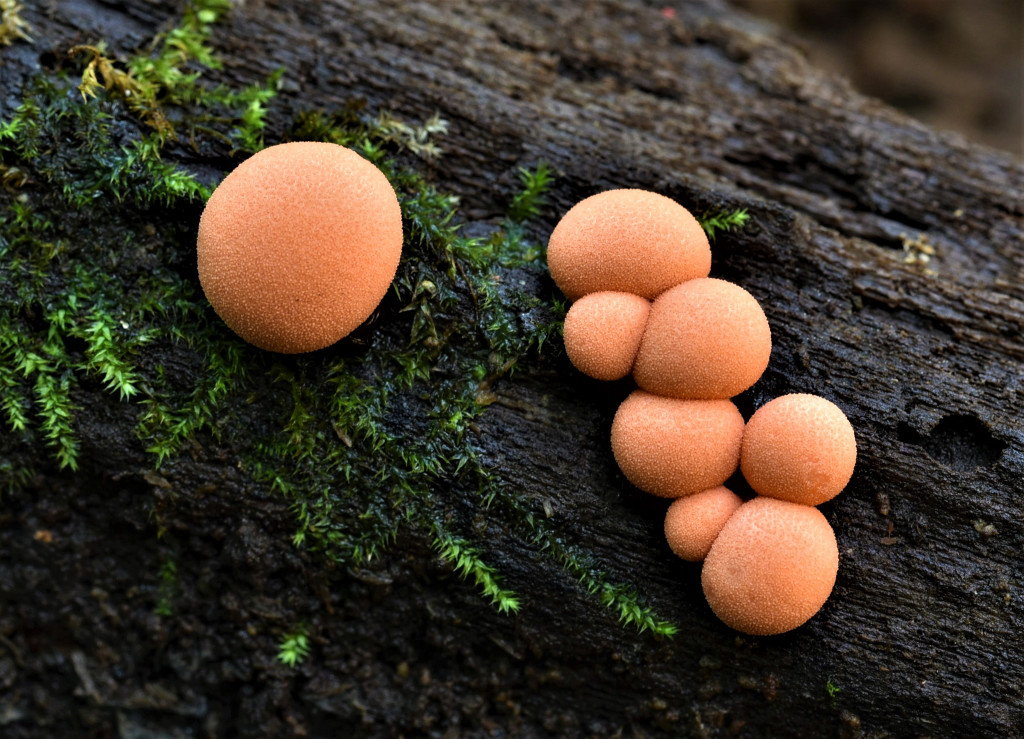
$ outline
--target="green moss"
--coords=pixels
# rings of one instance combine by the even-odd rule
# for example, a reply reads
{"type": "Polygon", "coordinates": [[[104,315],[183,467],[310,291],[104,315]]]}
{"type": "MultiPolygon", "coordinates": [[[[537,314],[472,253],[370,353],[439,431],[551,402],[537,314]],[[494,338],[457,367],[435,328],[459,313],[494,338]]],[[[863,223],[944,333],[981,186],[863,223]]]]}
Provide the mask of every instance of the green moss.
{"type": "MultiPolygon", "coordinates": [[[[0,125],[0,150],[5,166],[15,162],[31,181],[46,185],[46,197],[59,194],[64,202],[45,202],[47,213],[62,207],[86,211],[89,216],[103,216],[123,203],[142,208],[158,205],[170,205],[182,199],[205,198],[209,191],[189,174],[161,160],[162,139],[155,134],[144,134],[128,110],[114,100],[105,97],[87,105],[78,99],[66,74],[62,73],[55,77],[39,76],[29,86],[26,97],[11,119],[0,125]]],[[[14,206],[16,221],[39,244],[43,235],[59,235],[62,229],[54,224],[38,221],[29,224],[17,208],[29,209],[31,187],[25,187],[21,206],[14,206]]]]}
{"type": "Polygon", "coordinates": [[[294,667],[305,659],[311,651],[308,635],[303,627],[300,627],[283,636],[280,643],[278,654],[278,660],[288,667],[294,667]]]}
{"type": "Polygon", "coordinates": [[[745,208],[730,212],[706,212],[697,219],[713,243],[718,232],[726,232],[743,228],[748,223],[750,216],[745,208]]]}
{"type": "Polygon", "coordinates": [[[522,188],[513,198],[509,206],[508,215],[513,222],[521,222],[534,218],[540,214],[540,208],[544,203],[544,196],[553,182],[553,174],[546,162],[540,161],[535,169],[520,168],[519,173],[522,188]]]}
{"type": "Polygon", "coordinates": [[[26,468],[17,466],[11,461],[0,456],[0,492],[5,492],[11,493],[23,487],[28,484],[32,476],[32,471],[26,468]]]}
{"type": "MultiPolygon", "coordinates": [[[[254,103],[264,103],[258,88],[251,88],[235,93],[223,87],[210,87],[199,84],[204,69],[219,69],[220,63],[209,43],[213,24],[232,7],[230,0],[194,0],[187,6],[180,25],[153,39],[149,49],[124,60],[108,55],[106,45],[101,41],[93,45],[78,45],[68,50],[69,57],[85,57],[86,61],[78,88],[84,99],[101,96],[120,101],[154,131],[160,144],[177,136],[176,119],[186,118],[191,128],[190,137],[194,134],[195,127],[208,119],[217,107],[241,107],[244,112],[254,103]]],[[[254,124],[250,122],[241,124],[247,127],[254,124]]],[[[263,120],[257,115],[257,125],[263,120]]]]}
{"type": "Polygon", "coordinates": [[[168,617],[172,616],[174,611],[173,605],[179,589],[179,582],[176,562],[172,559],[166,559],[161,566],[158,575],[159,582],[155,612],[158,616],[168,617]]]}
{"type": "Polygon", "coordinates": [[[467,541],[440,530],[435,530],[434,546],[442,560],[450,564],[462,578],[472,578],[483,594],[503,613],[516,612],[520,609],[519,601],[515,594],[501,586],[499,578],[492,567],[481,560],[476,550],[467,541]]]}
{"type": "Polygon", "coordinates": [[[247,370],[240,357],[244,347],[236,338],[224,336],[220,327],[199,322],[197,331],[181,332],[172,327],[166,329],[174,339],[202,357],[203,365],[198,374],[199,379],[195,387],[183,392],[171,386],[162,365],[157,367],[146,398],[141,402],[142,409],[137,429],[138,436],[146,443],[146,451],[155,455],[154,467],[159,468],[165,460],[175,455],[201,431],[207,431],[215,438],[220,438],[219,412],[226,399],[247,378],[247,370]]]}
{"type": "Polygon", "coordinates": [[[835,708],[838,702],[838,696],[841,691],[841,688],[835,684],[829,679],[826,684],[826,691],[829,697],[831,706],[835,708]]]}
{"type": "Polygon", "coordinates": [[[44,334],[31,336],[17,330],[7,315],[1,315],[0,320],[0,360],[4,362],[0,377],[12,397],[3,403],[11,429],[26,439],[31,429],[29,406],[33,408],[39,434],[51,449],[60,467],[76,468],[78,443],[73,428],[73,416],[75,408],[70,399],[71,363],[64,349],[63,340],[58,328],[60,322],[49,315],[49,330],[44,334]]]}
{"type": "Polygon", "coordinates": [[[60,467],[76,468],[78,444],[74,432],[74,406],[70,398],[82,375],[94,376],[125,400],[139,394],[139,380],[131,362],[138,349],[153,340],[162,330],[152,319],[156,307],[171,298],[173,274],[164,264],[144,272],[119,269],[124,254],[148,236],[138,226],[148,208],[200,197],[206,190],[190,176],[158,160],[144,137],[118,148],[111,141],[123,136],[125,124],[114,114],[75,100],[66,78],[42,78],[32,84],[23,103],[0,129],[0,157],[27,173],[28,182],[18,194],[2,194],[0,253],[9,287],[0,293],[0,380],[15,398],[3,404],[13,430],[38,433],[51,448],[60,467]],[[124,223],[122,241],[110,243],[111,223],[124,223]],[[23,397],[31,397],[37,425],[30,424],[23,397]],[[144,294],[155,291],[159,296],[146,302],[144,294]],[[135,286],[127,295],[124,284],[135,286]]]}
{"type": "Polygon", "coordinates": [[[8,46],[16,40],[32,41],[29,35],[31,27],[21,16],[23,6],[14,0],[0,0],[0,46],[8,46]]]}
{"type": "Polygon", "coordinates": [[[106,55],[103,46],[76,47],[55,74],[38,76],[26,89],[22,103],[0,127],[0,154],[8,189],[0,195],[0,256],[8,286],[0,294],[0,384],[5,390],[2,405],[9,427],[28,443],[39,436],[50,447],[59,466],[76,469],[78,452],[73,397],[84,377],[93,376],[123,400],[142,399],[144,406],[140,428],[160,461],[180,449],[184,440],[208,425],[215,407],[239,372],[237,348],[218,326],[211,325],[192,285],[179,276],[191,235],[186,225],[173,224],[166,209],[203,201],[210,191],[191,174],[162,160],[162,149],[177,136],[173,120],[194,139],[202,124],[215,119],[229,130],[226,138],[241,149],[259,149],[266,103],[273,95],[281,74],[237,92],[199,84],[202,68],[216,65],[208,45],[209,25],[228,4],[222,0],[206,0],[190,7],[182,26],[157,39],[152,48],[122,62],[106,55]],[[161,370],[143,377],[133,365],[141,347],[160,341],[183,341],[201,350],[209,367],[209,384],[194,389],[188,410],[162,403],[169,393],[161,370]],[[83,50],[89,55],[77,90],[68,71],[83,50]],[[199,326],[197,330],[182,331],[182,325],[199,326]]]}

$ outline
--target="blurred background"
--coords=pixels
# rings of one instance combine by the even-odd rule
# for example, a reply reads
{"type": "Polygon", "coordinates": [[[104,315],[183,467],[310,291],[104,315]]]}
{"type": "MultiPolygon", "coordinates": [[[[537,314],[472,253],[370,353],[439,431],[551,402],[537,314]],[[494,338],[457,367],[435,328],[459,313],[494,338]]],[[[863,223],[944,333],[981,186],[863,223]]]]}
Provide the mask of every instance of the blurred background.
{"type": "Polygon", "coordinates": [[[935,128],[959,131],[971,140],[1022,155],[1024,151],[1022,123],[1024,60],[1022,50],[1024,3],[1017,0],[733,0],[731,4],[794,32],[800,45],[818,66],[843,74],[862,92],[881,99],[935,128]]]}

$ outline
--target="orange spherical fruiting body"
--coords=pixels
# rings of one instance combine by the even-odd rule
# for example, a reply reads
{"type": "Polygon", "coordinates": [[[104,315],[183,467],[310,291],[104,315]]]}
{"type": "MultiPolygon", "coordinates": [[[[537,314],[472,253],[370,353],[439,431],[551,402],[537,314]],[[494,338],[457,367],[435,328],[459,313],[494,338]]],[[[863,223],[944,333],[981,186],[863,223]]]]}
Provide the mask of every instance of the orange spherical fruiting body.
{"type": "Polygon", "coordinates": [[[746,390],[756,382],[767,367],[771,351],[771,333],[766,317],[756,299],[740,286],[718,279],[694,279],[668,290],[654,301],[634,367],[634,377],[641,388],[655,394],[678,398],[705,399],[730,398],[746,390]]]}
{"type": "Polygon", "coordinates": [[[664,524],[664,529],[667,542],[674,553],[684,560],[696,562],[704,560],[712,545],[729,518],[742,504],[742,499],[724,486],[714,488],[676,499],[668,508],[664,524]]]}
{"type": "Polygon", "coordinates": [[[335,343],[367,319],[382,299],[395,275],[402,248],[402,219],[397,197],[388,180],[375,166],[347,148],[330,143],[294,142],[268,147],[246,160],[228,175],[210,197],[200,221],[197,243],[198,276],[209,302],[227,325],[245,340],[261,348],[282,353],[310,352],[335,343]]]}
{"type": "Polygon", "coordinates": [[[708,275],[712,257],[708,240],[701,226],[689,212],[673,200],[657,193],[635,189],[620,189],[603,192],[582,200],[567,212],[556,226],[549,240],[548,263],[552,278],[567,297],[574,301],[590,293],[608,291],[631,293],[650,300],[678,283],[708,275]]]}
{"type": "Polygon", "coordinates": [[[634,294],[613,292],[599,292],[586,295],[573,304],[566,315],[564,326],[564,342],[567,355],[576,368],[593,378],[608,381],[620,379],[631,373],[650,310],[650,302],[634,294]]]}
{"type": "Polygon", "coordinates": [[[839,555],[835,536],[825,517],[816,508],[771,498],[758,497],[742,505],[728,520],[711,547],[702,568],[702,584],[708,603],[717,616],[730,627],[750,635],[770,635],[782,633],[800,626],[817,613],[830,595],[836,579],[839,555]]]}
{"type": "Polygon", "coordinates": [[[773,399],[755,412],[744,431],[741,455],[741,468],[744,476],[755,491],[762,495],[812,506],[820,504],[838,495],[850,480],[856,463],[856,442],[853,428],[841,409],[823,397],[807,394],[792,394],[773,399]]]}
{"type": "Polygon", "coordinates": [[[611,431],[612,450],[619,467],[630,481],[641,490],[662,497],[679,497],[722,485],[737,469],[744,422],[737,407],[730,400],[692,401],[657,396],[638,389],[629,395],[616,412],[611,431]]]}

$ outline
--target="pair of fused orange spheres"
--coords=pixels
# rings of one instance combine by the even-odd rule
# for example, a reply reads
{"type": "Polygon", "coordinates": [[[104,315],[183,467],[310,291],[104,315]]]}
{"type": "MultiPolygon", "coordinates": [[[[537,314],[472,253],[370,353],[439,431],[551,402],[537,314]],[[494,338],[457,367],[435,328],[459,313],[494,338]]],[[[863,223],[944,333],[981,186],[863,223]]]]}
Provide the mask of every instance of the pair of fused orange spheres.
{"type": "Polygon", "coordinates": [[[617,380],[632,373],[639,388],[622,403],[613,420],[611,438],[614,457],[628,479],[642,491],[677,499],[668,509],[664,529],[672,550],[686,560],[703,561],[702,582],[708,602],[719,617],[735,629],[753,634],[777,634],[801,625],[819,610],[832,591],[838,567],[838,548],[830,525],[814,506],[834,497],[846,486],[855,465],[856,445],[852,428],[840,409],[823,398],[798,393],[769,401],[746,423],[730,398],[751,387],[766,369],[772,348],[769,324],[757,300],[737,284],[709,278],[711,252],[707,237],[695,217],[671,199],[642,190],[613,190],[587,198],[572,208],[556,226],[549,243],[548,259],[552,277],[573,303],[566,317],[564,332],[567,355],[579,370],[600,380],[617,380]],[[739,467],[759,497],[746,503],[722,485],[739,467]]]}

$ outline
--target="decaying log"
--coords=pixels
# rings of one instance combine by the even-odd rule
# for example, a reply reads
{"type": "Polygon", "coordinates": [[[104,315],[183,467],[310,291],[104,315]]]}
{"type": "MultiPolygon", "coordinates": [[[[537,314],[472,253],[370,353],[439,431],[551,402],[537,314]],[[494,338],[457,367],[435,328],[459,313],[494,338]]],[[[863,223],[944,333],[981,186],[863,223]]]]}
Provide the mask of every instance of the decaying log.
{"type": "MultiPolygon", "coordinates": [[[[649,604],[682,627],[675,639],[659,639],[627,629],[557,565],[495,524],[489,558],[524,600],[517,616],[501,615],[438,561],[424,540],[402,536],[372,572],[342,571],[292,548],[288,505],[236,469],[229,447],[193,452],[159,475],[133,435],[134,412],[101,391],[78,399],[83,445],[80,473],[49,471],[0,503],[0,719],[5,736],[342,736],[346,735],[527,736],[1008,736],[1024,734],[1024,270],[1021,165],[1008,156],[926,128],[813,67],[774,32],[712,0],[684,4],[672,18],[638,0],[567,3],[325,0],[307,3],[249,0],[235,9],[213,40],[226,65],[214,77],[243,85],[285,67],[284,88],[272,107],[268,141],[303,107],[338,108],[354,98],[418,121],[438,112],[451,126],[430,179],[459,196],[467,224],[501,217],[520,168],[545,159],[559,176],[532,236],[541,242],[572,203],[601,189],[628,186],[659,190],[696,211],[748,208],[750,225],[716,240],[712,274],[744,285],[763,303],[775,342],[769,371],[738,403],[746,415],[770,398],[798,390],[825,395],[845,409],[859,436],[859,464],[848,490],[822,508],[837,533],[841,556],[838,584],[823,611],[804,627],[778,638],[741,638],[714,618],[701,595],[698,567],[671,558],[661,535],[663,505],[631,489],[613,464],[608,441],[611,418],[630,383],[601,384],[581,377],[557,351],[544,353],[494,385],[497,399],[479,421],[479,442],[488,465],[531,499],[547,501],[553,519],[617,580],[635,583],[649,604]],[[174,619],[158,619],[135,598],[159,567],[150,516],[155,499],[177,543],[181,585],[174,619]],[[317,654],[291,671],[275,661],[275,638],[263,626],[309,623],[317,654]],[[48,547],[31,540],[43,528],[54,538],[48,547]]],[[[83,0],[29,8],[34,42],[0,50],[6,110],[47,53],[101,37],[115,49],[132,49],[172,21],[159,2],[83,0]]],[[[198,160],[182,150],[181,163],[194,171],[220,173],[224,162],[198,160]]],[[[551,283],[528,287],[550,297],[551,283]]]]}

